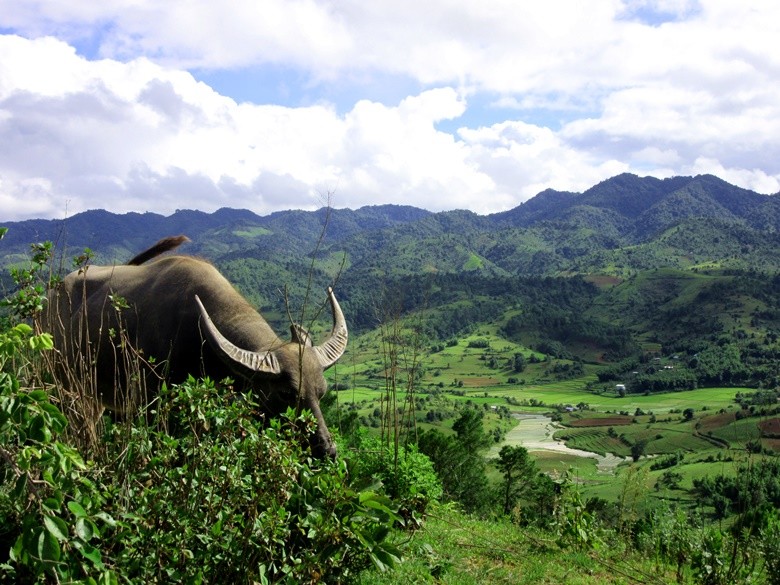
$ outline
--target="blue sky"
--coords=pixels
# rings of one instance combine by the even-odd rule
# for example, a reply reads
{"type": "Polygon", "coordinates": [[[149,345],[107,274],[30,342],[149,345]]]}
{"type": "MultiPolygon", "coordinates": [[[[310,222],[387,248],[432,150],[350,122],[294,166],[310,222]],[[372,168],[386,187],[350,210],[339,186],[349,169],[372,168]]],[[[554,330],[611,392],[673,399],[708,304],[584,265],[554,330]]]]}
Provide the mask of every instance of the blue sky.
{"type": "Polygon", "coordinates": [[[547,188],[579,192],[622,171],[660,177],[708,173],[764,194],[780,192],[780,52],[775,48],[780,6],[772,0],[552,0],[545,2],[493,0],[373,0],[234,0],[228,4],[209,1],[93,0],[0,0],[0,221],[36,217],[61,217],[91,208],[168,213],[184,207],[210,211],[224,206],[246,208],[262,214],[288,208],[351,207],[384,203],[408,204],[435,210],[462,208],[485,214],[512,208],[547,188]]]}

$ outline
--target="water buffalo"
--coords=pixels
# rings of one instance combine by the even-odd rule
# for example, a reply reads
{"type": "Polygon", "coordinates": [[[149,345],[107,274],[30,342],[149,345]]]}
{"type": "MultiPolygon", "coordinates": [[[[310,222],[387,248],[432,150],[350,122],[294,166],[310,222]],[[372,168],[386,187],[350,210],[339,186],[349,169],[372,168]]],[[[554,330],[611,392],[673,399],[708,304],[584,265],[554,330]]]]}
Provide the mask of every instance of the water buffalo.
{"type": "Polygon", "coordinates": [[[121,411],[152,400],[163,379],[172,383],[183,382],[188,375],[207,376],[218,381],[231,376],[242,389],[253,392],[267,416],[276,416],[292,405],[310,409],[316,418],[319,427],[312,441],[312,451],[319,456],[335,456],[335,446],[318,405],[328,386],[322,373],[340,358],[346,347],[348,335],[345,319],[332,290],[327,289],[333,316],[331,336],[321,345],[313,346],[305,329],[293,324],[291,342],[281,340],[262,317],[209,262],[193,257],[170,255],[146,263],[187,240],[183,235],[164,239],[134,258],[126,265],[89,267],[69,274],[51,291],[45,325],[53,335],[62,359],[61,377],[74,379],[73,371],[87,373],[92,382],[89,392],[97,397],[97,417],[104,408],[121,411]]]}

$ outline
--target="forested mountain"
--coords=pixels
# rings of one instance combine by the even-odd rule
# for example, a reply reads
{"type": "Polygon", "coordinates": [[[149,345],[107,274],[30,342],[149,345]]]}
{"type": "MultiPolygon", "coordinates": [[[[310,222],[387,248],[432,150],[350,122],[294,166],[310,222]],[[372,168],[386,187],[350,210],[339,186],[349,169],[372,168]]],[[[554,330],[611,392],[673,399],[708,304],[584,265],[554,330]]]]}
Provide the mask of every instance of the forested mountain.
{"type": "Polygon", "coordinates": [[[307,248],[312,248],[322,233],[326,215],[328,219],[327,239],[332,242],[339,241],[358,233],[373,231],[418,220],[431,214],[427,211],[411,207],[384,205],[363,208],[356,211],[322,209],[314,212],[292,211],[278,212],[262,217],[249,211],[223,208],[211,214],[190,210],[178,210],[170,216],[148,213],[130,213],[119,215],[102,210],[87,211],[62,220],[32,220],[2,223],[9,231],[0,249],[0,261],[5,266],[15,259],[14,254],[25,254],[30,242],[49,240],[73,250],[80,250],[86,247],[92,248],[103,262],[122,262],[158,239],[173,234],[186,234],[194,241],[191,247],[215,259],[237,248],[243,249],[255,247],[268,254],[278,251],[298,255],[307,248]]]}
{"type": "Polygon", "coordinates": [[[580,194],[547,190],[510,211],[484,216],[465,211],[433,213],[408,206],[380,205],[351,210],[285,211],[262,217],[245,210],[221,209],[212,214],[182,209],[168,217],[151,213],[118,215],[102,210],[88,211],[63,220],[34,220],[2,224],[11,229],[0,248],[0,263],[5,265],[24,258],[29,243],[48,239],[71,250],[94,249],[100,262],[121,262],[162,236],[184,233],[194,240],[189,249],[219,262],[224,257],[250,257],[273,261],[312,253],[325,228],[322,251],[346,254],[349,266],[403,273],[479,270],[503,274],[555,275],[564,272],[606,272],[664,266],[689,267],[701,262],[738,267],[773,269],[780,264],[777,252],[780,227],[780,198],[741,189],[710,175],[661,179],[624,174],[605,181],[580,194]]]}
{"type": "Polygon", "coordinates": [[[245,210],[222,209],[212,214],[182,209],[167,217],[151,213],[118,215],[97,209],[62,220],[35,220],[2,224],[10,230],[0,244],[3,289],[12,287],[6,267],[27,261],[30,243],[50,239],[58,245],[60,264],[67,271],[70,258],[89,246],[96,254],[94,263],[122,263],[163,236],[182,233],[193,239],[181,251],[209,258],[254,302],[282,323],[285,295],[297,307],[312,288],[317,292],[334,281],[356,332],[370,330],[388,314],[403,315],[418,311],[427,335],[442,339],[484,322],[494,322],[506,335],[540,343],[553,341],[590,355],[617,356],[634,351],[638,344],[650,340],[675,345],[694,333],[715,340],[721,331],[780,331],[780,306],[773,288],[780,265],[780,198],[741,189],[710,175],[661,179],[623,174],[598,184],[582,193],[545,191],[511,211],[482,216],[463,210],[434,213],[408,206],[380,205],[351,210],[285,211],[262,217],[245,210]]]}

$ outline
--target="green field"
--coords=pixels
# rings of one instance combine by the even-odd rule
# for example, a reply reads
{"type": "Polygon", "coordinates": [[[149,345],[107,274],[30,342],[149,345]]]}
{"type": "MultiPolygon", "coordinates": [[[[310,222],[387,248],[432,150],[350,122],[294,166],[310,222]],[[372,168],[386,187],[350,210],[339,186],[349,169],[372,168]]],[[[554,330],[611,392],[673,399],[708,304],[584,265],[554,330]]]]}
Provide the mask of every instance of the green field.
{"type": "Polygon", "coordinates": [[[253,226],[242,229],[238,229],[231,231],[235,235],[244,238],[254,238],[259,236],[263,236],[272,234],[271,230],[264,227],[258,226],[253,226]]]}
{"type": "Polygon", "coordinates": [[[665,393],[618,395],[613,386],[596,383],[600,363],[587,363],[571,378],[555,376],[574,362],[564,359],[555,359],[498,336],[496,327],[483,327],[444,346],[427,347],[418,340],[406,338],[406,344],[385,344],[379,330],[357,339],[334,375],[342,390],[337,392],[338,406],[345,411],[356,412],[369,434],[377,428],[376,412],[386,410],[388,400],[394,400],[395,408],[413,408],[417,432],[432,428],[449,433],[461,407],[482,408],[485,430],[504,437],[489,450],[494,457],[502,443],[526,445],[542,470],[554,477],[569,471],[581,485],[585,496],[617,500],[628,475],[641,468],[647,502],[667,500],[689,502],[693,479],[709,474],[734,473],[739,462],[745,460],[745,445],[757,440],[770,451],[776,441],[762,437],[758,424],[767,417],[749,416],[739,419],[740,406],[734,401],[737,392],[750,393],[750,388],[716,387],[665,393]],[[513,429],[519,423],[513,416],[524,414],[544,415],[559,419],[525,435],[513,429]],[[656,460],[678,453],[682,459],[673,468],[677,483],[671,487],[665,483],[669,469],[650,470],[656,460]],[[517,353],[525,357],[525,367],[521,373],[513,371],[511,361],[517,353]],[[632,446],[643,445],[638,462],[632,462],[632,446]]]}

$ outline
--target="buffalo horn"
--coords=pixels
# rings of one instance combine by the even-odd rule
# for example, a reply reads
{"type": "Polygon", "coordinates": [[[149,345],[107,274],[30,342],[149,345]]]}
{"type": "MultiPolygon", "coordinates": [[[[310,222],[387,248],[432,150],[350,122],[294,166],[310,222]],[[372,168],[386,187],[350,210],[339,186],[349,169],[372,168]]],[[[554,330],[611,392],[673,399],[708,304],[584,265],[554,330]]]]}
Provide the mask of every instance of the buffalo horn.
{"type": "Polygon", "coordinates": [[[345,319],[342,311],[337,301],[332,288],[328,286],[328,294],[333,316],[333,326],[330,338],[322,344],[312,348],[317,355],[320,363],[324,369],[331,367],[343,354],[347,346],[348,332],[345,319]]]}
{"type": "Polygon", "coordinates": [[[213,323],[199,297],[195,294],[195,299],[199,307],[207,335],[212,347],[234,362],[254,372],[280,375],[281,371],[279,362],[273,352],[259,353],[245,350],[236,346],[224,337],[213,323]]]}

